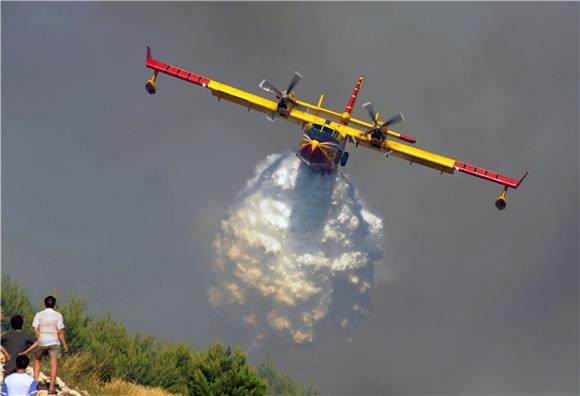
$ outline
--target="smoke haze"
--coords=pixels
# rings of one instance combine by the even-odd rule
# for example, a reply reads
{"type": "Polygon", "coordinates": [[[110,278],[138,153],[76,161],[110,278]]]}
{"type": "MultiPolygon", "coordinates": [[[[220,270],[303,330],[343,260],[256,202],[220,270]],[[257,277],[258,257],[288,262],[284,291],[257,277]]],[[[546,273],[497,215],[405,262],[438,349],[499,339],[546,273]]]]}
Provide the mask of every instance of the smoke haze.
{"type": "MultiPolygon", "coordinates": [[[[254,341],[260,325],[267,336],[287,339],[286,347],[270,351],[276,366],[306,384],[317,384],[324,394],[420,395],[579,395],[579,299],[579,2],[1,2],[2,66],[2,268],[38,303],[53,289],[86,296],[89,312],[97,316],[107,311],[130,329],[171,341],[184,340],[202,347],[232,326],[229,342],[254,341]],[[359,74],[366,76],[352,115],[366,120],[361,104],[369,100],[385,116],[402,111],[406,120],[397,131],[417,138],[417,147],[515,177],[530,172],[520,189],[509,192],[508,209],[499,213],[493,206],[499,187],[467,175],[440,175],[432,170],[351,146],[347,174],[370,209],[383,220],[385,261],[375,262],[370,297],[372,313],[340,335],[336,322],[351,312],[350,304],[361,297],[351,283],[340,302],[335,292],[324,322],[312,327],[314,341],[296,345],[289,330],[272,329],[266,318],[275,303],[274,294],[244,304],[230,303],[227,293],[219,309],[207,303],[209,284],[224,292],[222,280],[236,281],[242,292],[256,291],[236,278],[231,266],[222,274],[213,270],[215,238],[234,237],[222,231],[220,220],[229,220],[229,209],[263,157],[296,147],[302,133],[293,123],[269,123],[262,115],[214,98],[201,88],[167,76],[159,76],[157,94],[149,97],[143,88],[152,71],[144,67],[147,44],[158,59],[258,95],[262,78],[284,87],[295,69],[305,76],[295,91],[299,98],[315,104],[322,93],[325,107],[342,111],[359,74]],[[218,326],[209,318],[222,313],[218,326]],[[335,305],[340,314],[330,320],[335,305]]],[[[313,287],[331,287],[314,277],[313,287]]]]}

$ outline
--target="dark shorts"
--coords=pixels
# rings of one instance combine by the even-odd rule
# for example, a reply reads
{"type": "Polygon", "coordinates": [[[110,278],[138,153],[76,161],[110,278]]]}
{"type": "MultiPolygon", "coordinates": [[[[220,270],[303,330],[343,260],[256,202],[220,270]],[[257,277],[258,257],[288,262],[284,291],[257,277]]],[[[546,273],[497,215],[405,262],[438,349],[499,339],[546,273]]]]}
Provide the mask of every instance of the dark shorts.
{"type": "Polygon", "coordinates": [[[52,358],[56,358],[57,359],[61,357],[61,350],[60,345],[52,345],[48,346],[40,347],[39,348],[36,354],[37,357],[42,358],[46,355],[48,355],[52,358]]]}

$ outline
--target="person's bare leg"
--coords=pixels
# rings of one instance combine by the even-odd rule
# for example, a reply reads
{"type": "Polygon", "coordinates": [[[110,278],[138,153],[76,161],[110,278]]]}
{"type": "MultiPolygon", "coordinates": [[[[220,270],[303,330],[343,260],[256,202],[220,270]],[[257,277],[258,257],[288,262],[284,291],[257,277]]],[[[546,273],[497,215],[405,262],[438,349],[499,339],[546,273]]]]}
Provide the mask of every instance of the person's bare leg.
{"type": "Polygon", "coordinates": [[[39,373],[40,369],[41,359],[40,354],[37,353],[34,358],[33,361],[34,380],[38,383],[39,373]]]}
{"type": "Polygon", "coordinates": [[[50,383],[48,392],[51,393],[55,392],[56,381],[57,373],[57,365],[58,361],[56,356],[50,356],[50,364],[51,368],[50,375],[50,383]]]}

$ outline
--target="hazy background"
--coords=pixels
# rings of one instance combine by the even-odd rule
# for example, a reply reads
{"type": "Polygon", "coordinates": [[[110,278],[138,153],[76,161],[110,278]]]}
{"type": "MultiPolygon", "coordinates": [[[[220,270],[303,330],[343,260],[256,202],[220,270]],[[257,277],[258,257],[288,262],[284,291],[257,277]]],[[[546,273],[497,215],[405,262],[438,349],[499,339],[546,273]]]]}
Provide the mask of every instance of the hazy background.
{"type": "Polygon", "coordinates": [[[235,196],[264,156],[296,147],[301,135],[298,127],[280,120],[271,125],[262,114],[216,100],[206,90],[166,76],[159,77],[158,94],[150,98],[142,87],[151,74],[144,66],[146,44],[158,59],[254,93],[262,77],[284,87],[295,69],[305,76],[296,91],[300,98],[314,103],[323,92],[326,106],[342,111],[360,72],[366,76],[354,115],[366,117],[359,105],[371,99],[380,113],[404,112],[407,121],[396,129],[417,139],[417,146],[514,177],[531,172],[519,190],[510,192],[507,211],[499,212],[492,205],[501,188],[466,175],[445,175],[353,146],[347,170],[368,206],[383,218],[385,229],[385,262],[375,270],[371,314],[354,333],[352,342],[330,333],[315,347],[269,351],[278,367],[305,383],[317,384],[325,394],[578,394],[578,275],[578,213],[579,3],[2,3],[2,271],[8,273],[37,301],[54,288],[86,296],[91,313],[109,312],[129,327],[168,340],[184,339],[202,347],[215,336],[207,294],[211,254],[210,243],[235,196]]]}

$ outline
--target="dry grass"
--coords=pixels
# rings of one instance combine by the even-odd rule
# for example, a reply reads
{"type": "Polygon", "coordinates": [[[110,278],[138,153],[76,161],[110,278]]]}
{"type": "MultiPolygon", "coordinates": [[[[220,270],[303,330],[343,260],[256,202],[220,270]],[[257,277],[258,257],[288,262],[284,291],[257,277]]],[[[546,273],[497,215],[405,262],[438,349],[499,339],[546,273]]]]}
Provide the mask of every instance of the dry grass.
{"type": "MultiPolygon", "coordinates": [[[[114,379],[109,382],[101,382],[98,375],[104,367],[91,356],[87,354],[74,354],[66,357],[59,361],[59,376],[69,386],[80,391],[87,391],[90,395],[107,396],[172,396],[174,395],[160,388],[148,387],[131,383],[118,379],[114,379]]],[[[46,368],[43,367],[43,371],[47,373],[46,368]]]]}
{"type": "MultiPolygon", "coordinates": [[[[58,375],[68,384],[72,384],[74,386],[78,383],[82,383],[91,387],[100,385],[99,374],[101,372],[102,366],[91,356],[87,354],[76,354],[74,355],[69,355],[60,360],[59,363],[58,375]]],[[[43,371],[47,373],[51,370],[47,367],[43,371]]]]}
{"type": "Polygon", "coordinates": [[[110,382],[103,385],[102,388],[102,396],[115,396],[119,395],[134,396],[172,396],[172,394],[162,389],[158,388],[147,387],[139,385],[129,383],[118,379],[115,379],[110,382]]]}

